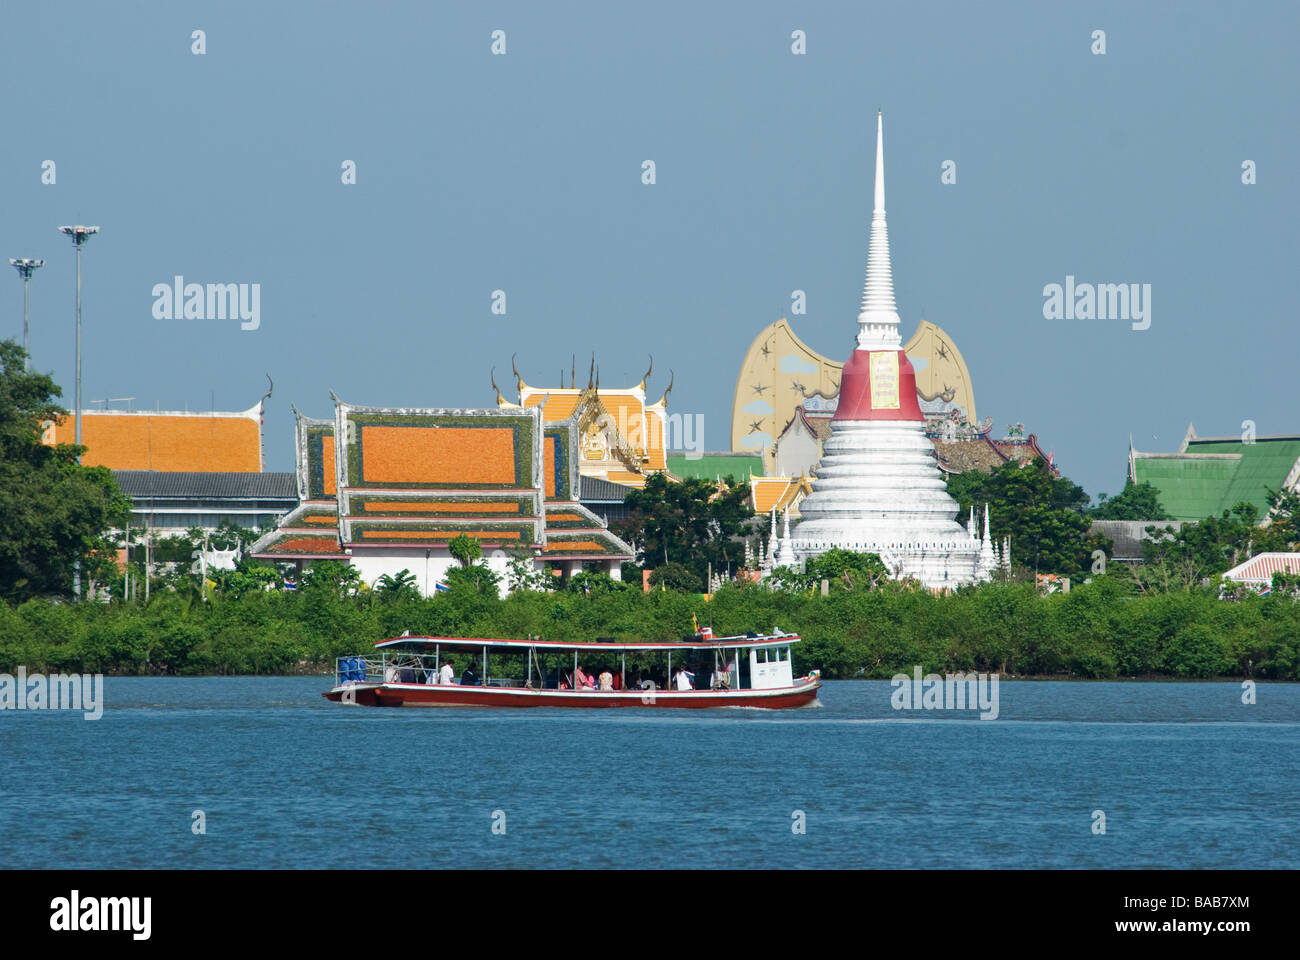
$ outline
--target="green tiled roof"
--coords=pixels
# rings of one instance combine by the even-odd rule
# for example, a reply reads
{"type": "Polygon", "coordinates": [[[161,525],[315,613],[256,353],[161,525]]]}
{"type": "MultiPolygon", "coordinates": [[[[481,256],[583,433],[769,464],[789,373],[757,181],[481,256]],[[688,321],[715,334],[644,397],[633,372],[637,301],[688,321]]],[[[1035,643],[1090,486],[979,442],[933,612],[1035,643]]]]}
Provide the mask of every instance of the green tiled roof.
{"type": "Polygon", "coordinates": [[[1256,505],[1262,518],[1271,507],[1267,494],[1268,489],[1279,490],[1292,468],[1300,458],[1300,438],[1282,438],[1274,439],[1260,438],[1249,444],[1236,441],[1191,440],[1186,448],[1189,454],[1238,453],[1242,454],[1239,468],[1234,473],[1219,510],[1229,509],[1237,502],[1244,501],[1256,505]]]}
{"type": "Polygon", "coordinates": [[[1185,454],[1136,454],[1134,462],[1136,481],[1151,483],[1159,492],[1160,504],[1177,520],[1196,520],[1219,515],[1241,501],[1255,505],[1262,518],[1269,510],[1268,490],[1280,490],[1290,471],[1300,458],[1300,437],[1257,438],[1252,444],[1233,439],[1189,440],[1185,454]]]}
{"type": "Polygon", "coordinates": [[[732,476],[739,480],[747,481],[751,474],[755,476],[763,476],[762,457],[757,454],[735,453],[707,454],[697,459],[691,459],[684,455],[670,453],[667,458],[668,468],[671,473],[681,478],[700,478],[712,481],[720,477],[732,476]]]}

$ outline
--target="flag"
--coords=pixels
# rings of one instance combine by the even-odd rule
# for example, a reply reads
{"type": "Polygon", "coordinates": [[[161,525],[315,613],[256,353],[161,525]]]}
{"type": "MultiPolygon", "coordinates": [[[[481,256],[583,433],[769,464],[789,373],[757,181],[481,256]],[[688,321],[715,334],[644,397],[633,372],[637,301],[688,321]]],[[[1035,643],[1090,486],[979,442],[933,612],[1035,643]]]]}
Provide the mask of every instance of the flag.
{"type": "Polygon", "coordinates": [[[293,578],[285,577],[283,584],[283,590],[288,591],[296,591],[297,587],[296,582],[293,578]]]}
{"type": "Polygon", "coordinates": [[[450,590],[450,588],[448,584],[442,581],[435,581],[435,592],[446,592],[450,590]]]}
{"type": "Polygon", "coordinates": [[[700,629],[698,622],[697,616],[693,612],[692,619],[694,632],[699,633],[700,629]]]}

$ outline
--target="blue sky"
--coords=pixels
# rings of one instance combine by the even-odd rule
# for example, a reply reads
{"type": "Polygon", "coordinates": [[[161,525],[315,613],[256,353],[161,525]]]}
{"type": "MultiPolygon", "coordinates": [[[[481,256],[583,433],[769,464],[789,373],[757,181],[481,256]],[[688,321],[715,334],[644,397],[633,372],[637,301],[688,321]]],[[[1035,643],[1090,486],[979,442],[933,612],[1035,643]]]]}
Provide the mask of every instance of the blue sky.
{"type": "MultiPolygon", "coordinates": [[[[729,446],[731,400],[744,351],[760,328],[784,315],[813,348],[837,358],[850,352],[867,253],[876,108],[885,110],[887,201],[897,297],[905,339],[922,317],[945,328],[966,357],[981,415],[1024,423],[1092,495],[1121,487],[1129,433],[1140,450],[1175,451],[1190,420],[1201,435],[1236,435],[1250,418],[1261,435],[1300,431],[1293,329],[1296,232],[1300,4],[1206,4],[458,3],[26,4],[5,11],[0,70],[9,99],[0,140],[0,255],[45,257],[32,285],[32,357],[72,394],[75,260],[58,224],[99,224],[85,255],[83,393],[89,399],[134,396],[136,408],[245,409],[275,380],[266,422],[267,468],[292,469],[290,402],[316,417],[331,414],[330,389],[356,404],[489,406],[489,369],[506,385],[513,352],[526,379],[545,385],[595,350],[605,384],[634,383],[654,354],[653,394],[676,372],[670,410],[704,415],[706,448],[729,446]],[[243,332],[235,320],[155,320],[151,288],[180,274],[189,282],[261,283],[261,327],[243,332]],[[1125,320],[1044,320],[1042,288],[1069,275],[1081,282],[1152,284],[1152,327],[1135,332],[1125,320]],[[794,289],[807,291],[808,315],[790,316],[794,289]],[[490,54],[494,29],[506,31],[506,56],[490,54]],[[806,31],[807,54],[790,53],[794,29],[806,31]],[[341,184],[342,161],[356,161],[356,185],[341,184]],[[1242,161],[1255,161],[1258,183],[1241,184],[1242,161]],[[657,183],[641,184],[643,160],[655,160],[657,183]],[[956,161],[957,183],[941,184],[943,161],[956,161]],[[191,53],[193,30],[206,31],[206,54],[191,53]],[[57,183],[41,184],[43,161],[55,160],[57,183]],[[495,289],[507,294],[506,315],[490,312],[495,289]],[[1090,53],[1096,29],[1106,31],[1106,55],[1090,53]]],[[[0,288],[0,337],[21,336],[22,288],[12,270],[0,288]]]]}

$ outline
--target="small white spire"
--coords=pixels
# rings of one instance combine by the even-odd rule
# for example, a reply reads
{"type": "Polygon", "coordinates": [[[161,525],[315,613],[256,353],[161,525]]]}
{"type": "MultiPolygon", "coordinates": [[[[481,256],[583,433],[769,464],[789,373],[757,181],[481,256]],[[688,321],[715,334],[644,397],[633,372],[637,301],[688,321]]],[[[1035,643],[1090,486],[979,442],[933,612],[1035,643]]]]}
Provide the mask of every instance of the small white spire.
{"type": "Polygon", "coordinates": [[[897,311],[894,295],[884,201],[883,114],[878,113],[874,202],[870,236],[866,279],[858,321],[860,326],[857,338],[858,349],[897,349],[901,342],[898,326],[901,321],[897,311]]]}
{"type": "Polygon", "coordinates": [[[784,509],[784,534],[777,546],[775,553],[774,566],[789,566],[797,562],[790,536],[789,517],[789,508],[784,509]]]}
{"type": "Polygon", "coordinates": [[[983,577],[989,576],[998,564],[990,533],[990,514],[987,502],[984,509],[984,522],[979,564],[980,572],[983,577]]]}

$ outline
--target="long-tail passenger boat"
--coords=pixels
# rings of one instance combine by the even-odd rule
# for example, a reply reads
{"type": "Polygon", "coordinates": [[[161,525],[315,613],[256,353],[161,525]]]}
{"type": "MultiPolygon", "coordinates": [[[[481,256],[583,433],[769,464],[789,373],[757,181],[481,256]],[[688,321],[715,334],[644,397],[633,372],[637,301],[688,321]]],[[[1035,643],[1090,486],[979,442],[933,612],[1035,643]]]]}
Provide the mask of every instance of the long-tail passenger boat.
{"type": "Polygon", "coordinates": [[[815,702],[820,685],[820,670],[795,678],[790,654],[800,636],[782,633],[715,638],[708,628],[683,642],[637,643],[566,643],[545,641],[402,636],[376,642],[372,655],[338,658],[335,685],[322,695],[332,701],[370,706],[405,707],[571,707],[702,708],[723,707],[794,708],[815,702]]]}

